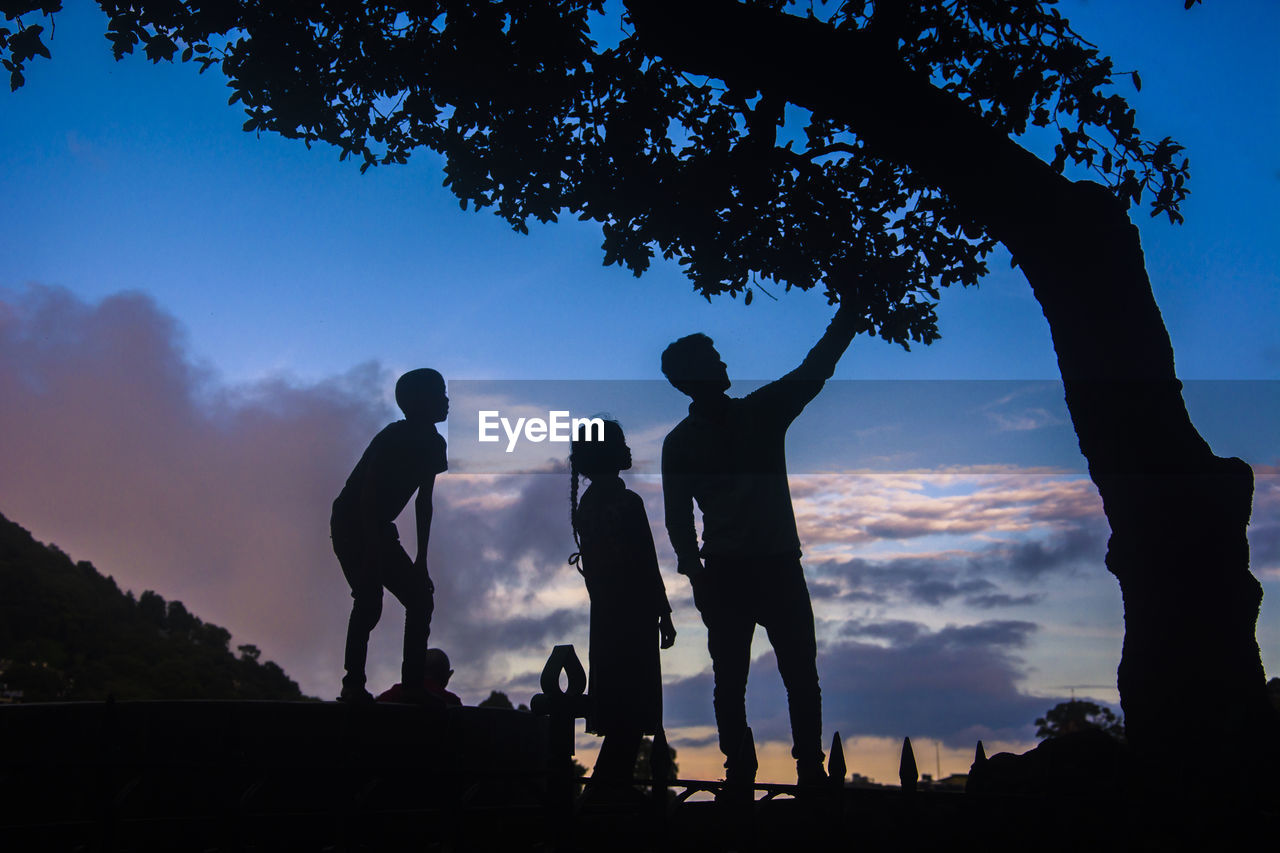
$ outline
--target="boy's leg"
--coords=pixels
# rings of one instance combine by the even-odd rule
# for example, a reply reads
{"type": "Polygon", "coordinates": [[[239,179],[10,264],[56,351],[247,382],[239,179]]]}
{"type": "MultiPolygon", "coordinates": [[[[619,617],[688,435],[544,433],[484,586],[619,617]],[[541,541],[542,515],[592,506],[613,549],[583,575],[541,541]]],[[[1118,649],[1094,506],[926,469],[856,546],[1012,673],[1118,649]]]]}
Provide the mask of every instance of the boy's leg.
{"type": "Polygon", "coordinates": [[[387,551],[383,579],[385,586],[403,605],[406,613],[403,649],[402,682],[408,690],[421,690],[425,680],[425,657],[428,646],[430,624],[434,604],[427,573],[416,566],[397,540],[387,551]]]}
{"type": "Polygon", "coordinates": [[[351,697],[365,691],[367,651],[370,634],[380,619],[382,604],[382,585],[375,567],[365,566],[365,547],[361,542],[334,538],[334,550],[351,590],[353,605],[348,625],[344,655],[343,693],[351,697]]]}

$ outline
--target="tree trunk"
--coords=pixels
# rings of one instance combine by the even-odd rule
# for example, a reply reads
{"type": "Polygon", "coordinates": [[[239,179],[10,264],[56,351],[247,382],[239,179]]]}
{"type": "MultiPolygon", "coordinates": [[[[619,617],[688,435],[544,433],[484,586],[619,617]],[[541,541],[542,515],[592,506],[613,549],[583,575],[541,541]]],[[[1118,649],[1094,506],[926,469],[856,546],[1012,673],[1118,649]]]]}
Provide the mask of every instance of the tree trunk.
{"type": "Polygon", "coordinates": [[[1093,184],[1070,185],[1055,227],[1011,229],[997,235],[1016,255],[1049,321],[1073,423],[1112,531],[1105,563],[1119,582],[1124,600],[1126,637],[1117,679],[1130,740],[1161,780],[1180,788],[1221,787],[1233,779],[1247,789],[1261,782],[1269,763],[1253,750],[1266,744],[1266,753],[1275,756],[1277,725],[1267,697],[1255,629],[1262,592],[1250,570],[1246,535],[1253,490],[1252,470],[1240,459],[1216,457],[1190,422],[1173,369],[1172,350],[1146,275],[1138,234],[1119,202],[1105,189],[1093,184]],[[1193,702],[1213,712],[1192,716],[1187,707],[1193,702]]]}
{"type": "Polygon", "coordinates": [[[1280,726],[1268,701],[1255,631],[1262,589],[1249,570],[1246,532],[1252,500],[1252,471],[1242,460],[1217,458],[1190,423],[1174,368],[1172,348],[1147,277],[1138,234],[1121,203],[1107,189],[1091,183],[1073,183],[985,123],[980,116],[906,67],[896,55],[896,41],[877,39],[873,32],[843,33],[815,21],[718,0],[687,4],[664,0],[626,0],[647,52],[676,67],[758,89],[846,123],[881,157],[908,165],[978,217],[1011,252],[1027,277],[1049,323],[1073,424],[1112,529],[1106,564],[1122,586],[1126,640],[1117,678],[1130,741],[1164,780],[1177,784],[1256,783],[1269,769],[1265,756],[1277,756],[1280,726]]]}

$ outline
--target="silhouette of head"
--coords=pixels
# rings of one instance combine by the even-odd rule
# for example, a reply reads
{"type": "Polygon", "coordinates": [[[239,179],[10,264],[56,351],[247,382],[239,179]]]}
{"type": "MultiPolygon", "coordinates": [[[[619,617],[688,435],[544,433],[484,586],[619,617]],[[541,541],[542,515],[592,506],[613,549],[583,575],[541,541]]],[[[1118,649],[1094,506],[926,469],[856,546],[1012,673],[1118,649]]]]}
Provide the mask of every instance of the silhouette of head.
{"type": "MultiPolygon", "coordinates": [[[[575,542],[581,550],[578,509],[579,476],[584,475],[593,481],[609,477],[616,477],[620,471],[629,469],[632,464],[632,456],[621,427],[615,420],[604,420],[603,436],[589,424],[580,424],[571,442],[570,465],[570,520],[575,542]]],[[[578,562],[580,554],[575,553],[568,561],[583,571],[578,562]]]]}
{"type": "Polygon", "coordinates": [[[431,648],[426,651],[425,666],[425,676],[439,687],[445,687],[453,674],[448,656],[443,650],[436,648],[431,648]]]}
{"type": "Polygon", "coordinates": [[[661,364],[663,373],[675,388],[694,399],[721,394],[731,386],[726,367],[711,340],[706,334],[696,333],[679,339],[668,346],[662,355],[661,364]]]}
{"type": "Polygon", "coordinates": [[[570,463],[573,470],[593,480],[599,477],[615,475],[620,471],[629,469],[632,464],[632,457],[621,426],[615,420],[604,420],[603,441],[588,423],[580,425],[571,443],[570,463]]]}
{"type": "Polygon", "coordinates": [[[426,421],[437,423],[446,420],[448,413],[448,401],[443,376],[438,372],[427,367],[407,372],[398,379],[395,390],[396,403],[409,421],[426,421]]]}

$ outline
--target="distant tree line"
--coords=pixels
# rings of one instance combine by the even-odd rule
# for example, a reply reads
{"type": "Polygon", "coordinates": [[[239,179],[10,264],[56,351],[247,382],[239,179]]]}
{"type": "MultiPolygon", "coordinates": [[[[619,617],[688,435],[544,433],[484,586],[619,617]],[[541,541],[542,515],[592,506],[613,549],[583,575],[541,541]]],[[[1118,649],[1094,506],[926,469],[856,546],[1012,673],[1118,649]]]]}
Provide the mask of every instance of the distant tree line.
{"type": "Polygon", "coordinates": [[[1067,702],[1059,703],[1035,721],[1037,728],[1036,736],[1043,740],[1083,731],[1100,730],[1120,741],[1126,741],[1126,736],[1123,717],[1119,717],[1109,708],[1090,701],[1073,699],[1067,702]]]}
{"type": "Polygon", "coordinates": [[[199,619],[179,601],[167,601],[155,591],[144,591],[138,599],[98,572],[90,562],[74,562],[54,545],[45,546],[34,540],[26,530],[0,515],[0,701],[29,702],[117,699],[245,699],[304,700],[298,685],[273,661],[261,661],[258,647],[246,644],[230,649],[231,634],[226,628],[199,619]]]}

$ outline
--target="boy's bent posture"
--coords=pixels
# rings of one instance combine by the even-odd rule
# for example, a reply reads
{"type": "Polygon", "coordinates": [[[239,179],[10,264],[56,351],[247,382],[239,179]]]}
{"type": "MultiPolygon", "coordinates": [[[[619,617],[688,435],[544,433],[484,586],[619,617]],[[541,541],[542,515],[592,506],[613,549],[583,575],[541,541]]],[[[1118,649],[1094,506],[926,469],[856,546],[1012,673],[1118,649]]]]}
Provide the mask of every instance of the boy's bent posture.
{"type": "Polygon", "coordinates": [[[397,381],[395,397],[406,418],[390,424],[373,438],[332,506],[331,529],[334,550],[350,587],[354,601],[346,638],[343,685],[339,701],[367,702],[373,699],[365,688],[365,669],[369,636],[381,616],[383,587],[400,600],[406,611],[401,683],[412,686],[424,684],[424,669],[434,591],[426,563],[435,475],[447,469],[445,441],[434,426],[448,416],[448,401],[443,378],[437,371],[423,368],[406,373],[397,381]],[[416,490],[417,555],[412,561],[399,543],[395,520],[416,490]]]}

